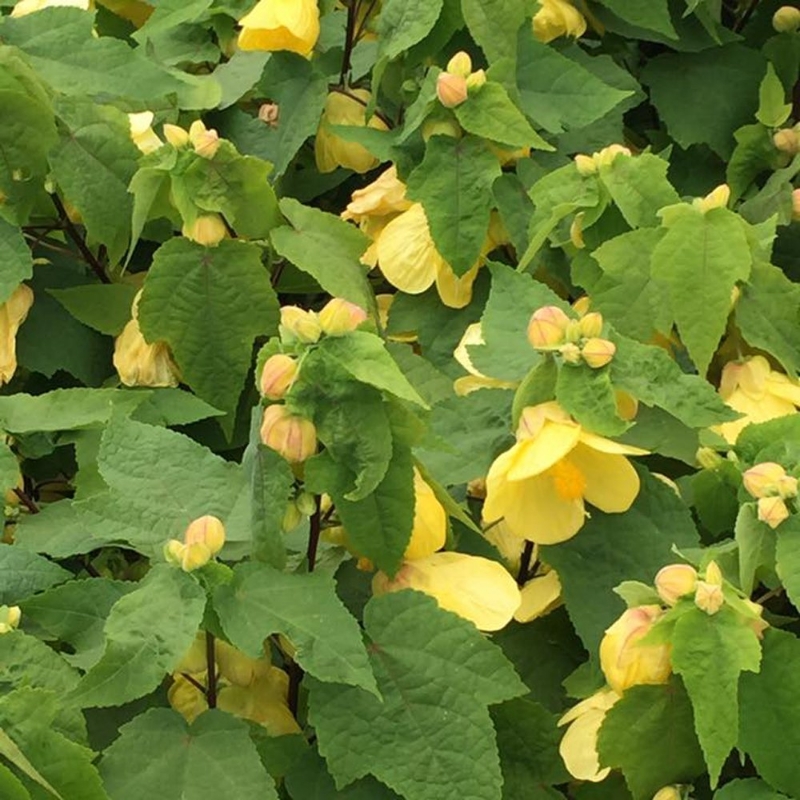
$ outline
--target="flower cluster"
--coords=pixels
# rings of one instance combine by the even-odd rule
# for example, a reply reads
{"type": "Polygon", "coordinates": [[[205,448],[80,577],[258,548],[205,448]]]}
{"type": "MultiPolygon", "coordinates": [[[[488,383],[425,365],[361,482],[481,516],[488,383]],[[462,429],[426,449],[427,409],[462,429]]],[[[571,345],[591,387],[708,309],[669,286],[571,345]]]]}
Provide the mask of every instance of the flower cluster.
{"type": "Polygon", "coordinates": [[[527,332],[528,340],[532,347],[538,350],[558,352],[567,364],[576,364],[585,363],[593,369],[599,369],[610,363],[616,351],[616,346],[609,340],[600,337],[604,326],[603,316],[598,312],[587,312],[578,320],[571,319],[563,310],[556,306],[546,306],[535,310],[529,322],[527,332]]]}
{"type": "Polygon", "coordinates": [[[184,533],[183,540],[172,539],[168,541],[164,548],[164,556],[167,561],[176,565],[186,572],[190,572],[204,566],[221,551],[225,541],[225,529],[223,523],[216,517],[212,515],[206,515],[192,521],[184,533]]]}
{"type": "Polygon", "coordinates": [[[790,516],[790,509],[786,502],[797,497],[798,491],[798,479],[787,474],[783,466],[774,462],[764,462],[755,465],[742,474],[743,484],[746,490],[757,502],[757,515],[759,520],[767,524],[770,528],[775,529],[790,516]]]}
{"type": "Polygon", "coordinates": [[[469,91],[480,88],[486,81],[486,76],[484,70],[473,71],[471,58],[465,51],[459,51],[449,61],[446,68],[437,78],[436,90],[439,101],[446,108],[452,108],[464,102],[468,97],[469,91]]]}

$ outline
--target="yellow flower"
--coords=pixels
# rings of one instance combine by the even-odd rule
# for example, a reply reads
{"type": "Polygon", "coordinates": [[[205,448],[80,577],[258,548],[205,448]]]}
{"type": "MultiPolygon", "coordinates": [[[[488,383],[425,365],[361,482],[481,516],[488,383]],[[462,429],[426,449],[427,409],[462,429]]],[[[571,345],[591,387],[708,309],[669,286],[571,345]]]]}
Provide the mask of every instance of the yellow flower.
{"type": "Polygon", "coordinates": [[[717,208],[726,207],[729,201],[731,192],[728,184],[721,184],[703,198],[695,198],[692,202],[692,207],[704,214],[708,211],[717,208]]]}
{"type": "Polygon", "coordinates": [[[182,228],[182,235],[191,240],[203,246],[212,247],[217,245],[224,239],[228,237],[228,231],[223,219],[219,214],[213,213],[206,213],[198,216],[191,225],[184,224],[182,228]]]}
{"type": "Polygon", "coordinates": [[[679,786],[666,786],[659,790],[651,800],[682,800],[683,795],[679,786]]]}
{"type": "Polygon", "coordinates": [[[717,431],[729,444],[734,444],[742,430],[750,423],[758,423],[795,413],[800,402],[800,382],[772,369],[765,357],[758,355],[739,362],[730,362],[723,368],[719,392],[726,405],[745,415],[741,419],[715,426],[712,430],[717,431]]]}
{"type": "Polygon", "coordinates": [[[15,17],[21,17],[40,10],[50,7],[72,7],[84,10],[89,10],[93,5],[92,0],[19,0],[12,10],[10,16],[15,17]]]}
{"type": "Polygon", "coordinates": [[[163,144],[151,127],[154,117],[153,111],[147,111],[136,113],[128,113],[131,140],[142,153],[147,154],[159,149],[163,144]]]}
{"type": "Polygon", "coordinates": [[[301,729],[288,707],[289,678],[286,672],[271,665],[265,675],[256,678],[248,687],[232,685],[221,688],[218,697],[218,706],[221,710],[254,722],[265,728],[271,737],[300,733],[301,729]]]}
{"type": "Polygon", "coordinates": [[[521,591],[521,603],[514,615],[516,622],[525,623],[546,615],[561,604],[561,583],[556,571],[550,570],[527,581],[521,591]]]}
{"type": "Polygon", "coordinates": [[[20,284],[6,301],[0,307],[0,386],[10,381],[17,369],[16,344],[16,336],[19,328],[26,318],[34,299],[33,291],[26,284],[20,284]]]}
{"type": "Polygon", "coordinates": [[[218,132],[214,129],[207,129],[201,120],[196,120],[191,123],[188,133],[188,136],[196,154],[204,158],[212,159],[218,150],[221,142],[218,132]]]}
{"type": "Polygon", "coordinates": [[[312,421],[300,416],[292,414],[284,405],[270,405],[264,411],[260,433],[260,437],[263,444],[279,453],[282,457],[291,463],[299,463],[304,461],[315,453],[317,445],[316,429],[312,421]]]}
{"type": "Polygon", "coordinates": [[[318,342],[322,332],[316,312],[308,311],[296,306],[282,306],[280,312],[280,320],[279,331],[283,341],[289,343],[296,341],[306,344],[318,342]]]}
{"type": "Polygon", "coordinates": [[[396,165],[391,165],[374,181],[365,187],[354,191],[350,202],[341,215],[342,219],[355,221],[360,225],[369,219],[376,217],[383,217],[407,210],[413,204],[406,197],[406,185],[397,177],[396,165]]]}
{"type": "Polygon", "coordinates": [[[426,557],[441,549],[445,545],[447,529],[447,513],[430,486],[423,478],[418,469],[414,466],[414,486],[415,500],[413,526],[411,537],[404,554],[404,560],[412,560],[426,557]]]}
{"type": "Polygon", "coordinates": [[[668,682],[672,669],[670,655],[671,647],[670,643],[654,644],[641,644],[640,640],[647,635],[660,616],[664,613],[660,606],[650,605],[631,608],[625,611],[606,631],[599,648],[600,665],[608,683],[615,692],[621,694],[631,686],[645,684],[662,684],[668,682]]]}
{"type": "Polygon", "coordinates": [[[368,318],[366,311],[361,307],[342,298],[334,297],[319,311],[318,318],[322,332],[329,336],[342,336],[353,331],[368,318]]]}
{"type": "Polygon", "coordinates": [[[375,595],[411,588],[425,593],[433,597],[441,608],[451,611],[470,621],[483,631],[496,631],[504,627],[512,618],[520,603],[520,593],[516,583],[502,565],[486,558],[448,551],[441,551],[424,558],[405,562],[393,580],[380,571],[374,576],[372,586],[375,595]]]}
{"type": "Polygon", "coordinates": [[[698,579],[697,571],[689,564],[672,564],[662,568],[655,577],[655,587],[660,598],[669,606],[674,606],[680,598],[695,592],[698,579]]]}
{"type": "Polygon", "coordinates": [[[480,323],[472,323],[466,329],[460,341],[453,354],[456,361],[470,374],[459,378],[454,381],[454,390],[457,395],[464,396],[473,391],[484,388],[500,388],[507,389],[516,387],[517,383],[492,378],[484,375],[475,368],[470,359],[468,347],[485,344],[483,337],[480,323]]]}
{"type": "Polygon", "coordinates": [[[483,511],[484,518],[490,522],[502,517],[519,537],[543,544],[554,544],[571,539],[584,524],[586,513],[583,503],[588,502],[606,513],[621,513],[629,509],[638,494],[640,483],[637,473],[625,456],[647,454],[645,450],[617,443],[586,431],[553,401],[525,408],[521,415],[516,444],[493,462],[486,480],[487,495],[483,511]]]}
{"type": "Polygon", "coordinates": [[[797,478],[787,475],[783,466],[774,462],[762,462],[745,471],[742,476],[744,487],[752,497],[758,499],[776,496],[783,498],[795,497],[798,493],[798,483],[797,478]]]}
{"type": "Polygon", "coordinates": [[[763,497],[758,499],[757,504],[757,516],[759,520],[765,523],[774,530],[791,515],[784,501],[781,497],[763,497]]]}
{"type": "Polygon", "coordinates": [[[574,778],[594,782],[601,782],[609,775],[610,768],[601,769],[597,752],[597,738],[607,712],[621,697],[611,689],[605,688],[579,703],[563,715],[558,722],[559,727],[570,724],[559,745],[559,751],[567,769],[574,778]]]}
{"type": "Polygon", "coordinates": [[[367,127],[383,131],[389,130],[387,124],[375,114],[367,122],[365,112],[371,96],[369,91],[364,89],[350,89],[348,94],[333,90],[327,97],[315,140],[315,157],[318,170],[323,173],[333,172],[339,166],[361,173],[366,172],[379,164],[379,160],[362,145],[343,139],[331,130],[331,126],[346,126],[367,127]]]}
{"type": "Polygon", "coordinates": [[[288,50],[307,57],[314,48],[320,33],[319,11],[316,0],[260,0],[252,10],[239,21],[242,27],[238,41],[239,48],[243,50],[260,50],[271,51],[288,50]]]}
{"type": "Polygon", "coordinates": [[[165,546],[164,553],[166,560],[181,567],[186,572],[190,572],[203,566],[219,553],[225,543],[225,529],[223,523],[217,518],[209,514],[193,521],[187,528],[184,534],[183,541],[175,539],[169,540],[165,546]]]}
{"type": "Polygon", "coordinates": [[[587,28],[587,23],[583,16],[575,7],[565,0],[539,0],[540,8],[533,18],[533,31],[535,38],[542,42],[547,43],[564,35],[578,38],[584,34],[587,28]]]}
{"type": "Polygon", "coordinates": [[[291,356],[283,354],[275,354],[265,361],[259,383],[259,390],[262,396],[271,400],[280,400],[284,397],[296,378],[298,370],[298,361],[291,356]]]}
{"type": "Polygon", "coordinates": [[[21,618],[21,609],[17,606],[0,605],[0,634],[8,633],[17,628],[21,618]]]}
{"type": "Polygon", "coordinates": [[[117,15],[132,22],[136,28],[143,26],[155,9],[153,6],[141,0],[98,0],[99,4],[109,9],[117,15]]]}

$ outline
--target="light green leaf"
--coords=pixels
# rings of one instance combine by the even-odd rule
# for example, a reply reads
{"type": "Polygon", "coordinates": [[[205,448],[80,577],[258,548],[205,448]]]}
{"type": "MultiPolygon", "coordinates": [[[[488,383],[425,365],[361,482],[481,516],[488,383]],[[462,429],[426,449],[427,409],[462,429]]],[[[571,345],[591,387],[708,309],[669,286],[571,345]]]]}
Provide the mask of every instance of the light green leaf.
{"type": "Polygon", "coordinates": [[[694,729],[692,707],[686,692],[678,680],[673,679],[668,685],[630,687],[606,715],[598,739],[600,764],[621,769],[635,800],[650,800],[659,789],[670,784],[690,783],[705,771],[703,756],[694,729]],[[664,758],[664,742],[669,742],[669,758],[664,758]]]}
{"type": "Polygon", "coordinates": [[[71,573],[45,558],[9,544],[0,544],[0,604],[11,605],[31,595],[44,590],[58,583],[62,583],[71,577],[71,573]]]}
{"type": "Polygon", "coordinates": [[[785,94],[783,85],[776,73],[773,64],[768,62],[766,74],[760,85],[759,92],[759,106],[755,116],[763,125],[773,128],[778,128],[787,120],[792,111],[792,103],[785,103],[785,94]]]}
{"type": "Polygon", "coordinates": [[[379,38],[379,58],[394,59],[406,50],[420,41],[430,32],[438,19],[442,9],[443,0],[385,0],[381,7],[376,27],[379,38]]]}
{"type": "Polygon", "coordinates": [[[136,408],[132,415],[133,419],[150,425],[165,426],[187,425],[202,420],[223,415],[222,411],[211,406],[189,392],[178,388],[165,387],[147,390],[149,397],[140,405],[136,408]]]}
{"type": "MultiPolygon", "coordinates": [[[[49,792],[53,796],[57,798],[61,797],[58,793],[33,766],[14,742],[4,731],[0,728],[0,753],[18,769],[49,792]]],[[[0,789],[5,792],[9,800],[30,800],[30,795],[25,788],[15,777],[13,773],[0,763],[0,789]]]]}
{"type": "Polygon", "coordinates": [[[19,488],[21,479],[20,464],[18,459],[7,441],[3,441],[0,445],[0,491],[7,493],[19,488]]]}
{"type": "Polygon", "coordinates": [[[652,261],[652,277],[668,286],[672,307],[681,337],[700,374],[705,375],[712,357],[725,330],[731,302],[731,292],[736,282],[746,280],[750,273],[751,259],[744,227],[740,218],[728,209],[716,208],[704,214],[687,211],[679,216],[653,250],[652,261]]]}
{"type": "Polygon", "coordinates": [[[774,537],[775,557],[775,568],[789,598],[795,606],[800,605],[800,524],[793,514],[774,531],[768,528],[765,524],[761,523],[767,530],[765,535],[774,537]]]}
{"type": "MultiPolygon", "coordinates": [[[[775,532],[764,523],[758,520],[755,503],[748,503],[740,506],[736,519],[734,533],[738,547],[740,588],[748,596],[752,593],[759,571],[765,569],[770,570],[774,568],[777,536],[775,532]]],[[[783,566],[788,567],[789,562],[783,566]]],[[[790,539],[796,538],[790,535],[790,539]]]]}
{"type": "Polygon", "coordinates": [[[766,783],[756,778],[736,779],[728,783],[714,794],[714,800],[790,800],[786,796],[775,791],[766,783]]]}
{"type": "Polygon", "coordinates": [[[0,681],[4,686],[4,691],[8,688],[27,687],[52,691],[62,695],[75,688],[79,679],[79,673],[69,665],[62,656],[46,644],[33,636],[18,630],[0,636],[0,681]]]}
{"type": "Polygon", "coordinates": [[[508,57],[513,57],[517,39],[517,33],[526,16],[527,6],[524,0],[461,0],[461,9],[469,31],[475,41],[482,49],[490,63],[508,57]]]}
{"type": "Polygon", "coordinates": [[[717,614],[709,615],[696,607],[677,619],[672,637],[672,662],[674,671],[682,677],[693,706],[695,726],[708,768],[712,787],[716,785],[723,765],[730,751],[737,744],[739,733],[739,715],[738,686],[741,671],[759,672],[761,658],[761,647],[755,632],[732,611],[724,606],[717,614]]]}
{"type": "Polygon", "coordinates": [[[493,204],[491,192],[492,183],[501,172],[497,158],[482,139],[470,136],[457,139],[447,136],[433,136],[428,140],[424,160],[408,177],[408,197],[422,203],[437,250],[458,276],[464,275],[476,263],[487,236],[490,211],[493,204]]]}
{"type": "Polygon", "coordinates": [[[206,601],[206,594],[193,577],[168,564],[153,567],[137,588],[119,599],[112,607],[105,624],[105,650],[101,658],[84,676],[76,688],[68,696],[69,701],[83,707],[120,705],[150,693],[160,684],[166,673],[173,671],[190,647],[202,619],[206,601]]]}
{"type": "Polygon", "coordinates": [[[603,436],[618,436],[630,427],[630,423],[623,420],[617,414],[616,401],[609,370],[605,368],[596,370],[584,365],[579,366],[563,365],[558,372],[556,387],[556,401],[580,423],[593,432],[603,436]]]}
{"type": "Polygon", "coordinates": [[[497,800],[502,781],[493,728],[487,706],[508,700],[527,691],[507,660],[470,622],[438,608],[434,600],[420,593],[405,591],[372,599],[365,608],[364,625],[370,641],[369,654],[383,701],[358,688],[312,681],[308,716],[319,737],[319,745],[339,788],[369,773],[409,800],[456,800],[465,796],[481,800],[497,800]]]}
{"type": "Polygon", "coordinates": [[[366,277],[366,270],[358,261],[370,242],[358,229],[335,216],[304,205],[291,198],[283,198],[280,202],[280,209],[290,222],[291,227],[278,227],[271,232],[271,241],[277,253],[314,278],[326,292],[334,296],[342,297],[368,310],[374,307],[374,296],[366,277]]]}
{"type": "Polygon", "coordinates": [[[224,240],[215,248],[206,248],[179,236],[170,240],[156,251],[146,279],[138,316],[142,332],[149,341],[165,340],[170,346],[185,380],[202,399],[229,414],[222,423],[229,434],[232,429],[233,415],[251,363],[253,342],[257,335],[275,333],[278,319],[278,303],[267,272],[261,263],[260,248],[238,240],[224,240]]]}
{"type": "Polygon", "coordinates": [[[278,800],[274,784],[261,763],[245,722],[218,710],[206,711],[190,725],[174,710],[163,708],[152,708],[120,728],[120,735],[107,750],[100,765],[101,776],[112,800],[139,800],[144,797],[157,797],[161,800],[216,800],[221,797],[242,800],[278,800]]]}
{"type": "MultiPolygon", "coordinates": [[[[4,303],[22,281],[30,278],[33,273],[33,262],[30,249],[26,243],[21,230],[0,218],[0,303],[4,303]]],[[[8,159],[8,154],[2,141],[0,138],[0,149],[8,159]]]]}
{"type": "Polygon", "coordinates": [[[235,646],[254,657],[263,653],[263,640],[278,632],[287,637],[297,650],[295,660],[308,673],[324,681],[342,681],[377,695],[376,686],[357,623],[337,597],[333,577],[319,573],[303,574],[282,573],[264,564],[249,563],[235,567],[232,583],[218,587],[214,595],[214,608],[225,632],[235,646]]]}

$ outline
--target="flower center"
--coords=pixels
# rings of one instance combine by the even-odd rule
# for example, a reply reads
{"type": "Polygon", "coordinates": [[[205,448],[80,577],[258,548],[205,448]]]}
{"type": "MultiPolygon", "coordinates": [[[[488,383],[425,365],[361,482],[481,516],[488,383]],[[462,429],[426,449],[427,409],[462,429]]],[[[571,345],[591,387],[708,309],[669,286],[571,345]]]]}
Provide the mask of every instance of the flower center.
{"type": "Polygon", "coordinates": [[[586,480],[583,474],[576,465],[566,458],[564,458],[553,466],[550,471],[556,491],[560,498],[567,501],[571,501],[583,497],[586,487],[586,480]]]}

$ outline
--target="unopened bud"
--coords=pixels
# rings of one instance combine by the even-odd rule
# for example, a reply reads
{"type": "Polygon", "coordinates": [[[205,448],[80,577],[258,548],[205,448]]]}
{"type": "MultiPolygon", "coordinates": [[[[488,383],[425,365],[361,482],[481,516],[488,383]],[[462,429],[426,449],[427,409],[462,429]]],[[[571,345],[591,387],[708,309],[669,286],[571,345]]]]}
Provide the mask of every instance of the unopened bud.
{"type": "Polygon", "coordinates": [[[486,82],[487,78],[484,70],[480,69],[469,75],[466,79],[466,86],[468,91],[480,89],[486,82]]]}
{"type": "Polygon", "coordinates": [[[354,330],[367,319],[367,312],[357,305],[341,298],[333,298],[322,308],[318,315],[320,327],[324,333],[330,336],[342,336],[354,330]]]}
{"type": "Polygon", "coordinates": [[[797,479],[786,474],[785,470],[780,464],[773,462],[762,462],[745,471],[742,476],[744,487],[752,497],[757,499],[777,495],[784,498],[797,496],[797,479]]]}
{"type": "Polygon", "coordinates": [[[792,221],[800,221],[800,189],[794,189],[792,192],[792,221]]]}
{"type": "Polygon", "coordinates": [[[718,468],[725,460],[715,451],[711,448],[707,447],[700,447],[697,451],[695,456],[698,463],[703,469],[714,470],[718,468]]]}
{"type": "Polygon", "coordinates": [[[295,501],[290,501],[287,505],[282,522],[282,530],[287,533],[291,531],[299,525],[303,518],[303,516],[295,501]]]}
{"type": "Polygon", "coordinates": [[[165,123],[163,126],[163,130],[164,136],[168,143],[177,148],[182,148],[186,146],[190,143],[190,140],[188,132],[179,126],[173,124],[165,123]]]}
{"type": "Polygon", "coordinates": [[[575,300],[572,304],[572,308],[580,318],[587,314],[591,306],[591,299],[587,294],[575,300]]]}
{"type": "Polygon", "coordinates": [[[536,349],[552,349],[563,343],[566,329],[570,322],[569,318],[558,306],[547,306],[537,309],[532,315],[527,328],[527,335],[529,343],[536,349]]]}
{"type": "Polygon", "coordinates": [[[286,342],[296,341],[307,344],[312,344],[319,340],[322,331],[317,314],[312,311],[308,311],[296,306],[282,306],[280,312],[280,331],[282,339],[286,342]]]}
{"type": "Polygon", "coordinates": [[[600,338],[593,337],[587,339],[580,351],[584,361],[593,369],[598,369],[603,367],[610,363],[616,351],[616,347],[613,342],[600,338]]]}
{"type": "Polygon", "coordinates": [[[290,356],[282,354],[276,354],[267,359],[262,370],[259,386],[261,395],[271,400],[279,400],[283,398],[295,379],[298,371],[297,361],[290,356]]]}
{"type": "Polygon", "coordinates": [[[17,606],[0,605],[0,634],[8,633],[17,628],[21,618],[21,609],[17,606]]]}
{"type": "Polygon", "coordinates": [[[285,406],[279,405],[271,405],[265,409],[260,432],[261,442],[277,452],[290,463],[299,463],[304,461],[316,452],[316,430],[314,424],[309,420],[299,416],[291,414],[285,406]]]}
{"type": "Polygon", "coordinates": [[[778,496],[760,498],[757,502],[757,513],[758,519],[766,524],[774,530],[791,515],[783,499],[778,496]]]}
{"type": "Polygon", "coordinates": [[[583,154],[579,154],[574,157],[575,164],[578,171],[581,176],[588,176],[597,172],[597,166],[594,159],[590,156],[583,154]]]}
{"type": "Polygon", "coordinates": [[[220,146],[220,139],[216,129],[207,129],[201,120],[196,120],[191,125],[189,129],[188,135],[196,154],[204,158],[211,159],[213,158],[220,146]]]}
{"type": "Polygon", "coordinates": [[[660,789],[654,796],[652,800],[682,800],[683,795],[679,786],[667,786],[660,789]]]}
{"type": "Polygon", "coordinates": [[[788,128],[777,131],[773,136],[773,142],[776,149],[789,155],[795,155],[800,148],[800,138],[795,130],[791,128],[788,128]]]}
{"type": "Polygon", "coordinates": [[[792,6],[781,6],[774,14],[772,20],[773,28],[780,33],[792,33],[797,32],[800,27],[800,9],[792,6]]]}
{"type": "Polygon", "coordinates": [[[724,603],[723,591],[721,586],[709,583],[705,581],[698,581],[696,588],[694,601],[696,606],[709,615],[713,615],[717,613],[724,603]]]}
{"type": "Polygon", "coordinates": [[[655,580],[655,587],[662,600],[669,606],[675,605],[680,598],[695,592],[698,577],[697,572],[690,564],[672,564],[661,569],[657,574],[655,580]]]}
{"type": "Polygon", "coordinates": [[[582,232],[582,221],[584,216],[584,212],[577,213],[571,222],[569,234],[571,243],[578,249],[585,249],[585,243],[582,232]]]}
{"type": "Polygon", "coordinates": [[[205,565],[211,560],[212,556],[211,552],[208,546],[202,543],[197,543],[190,545],[175,539],[167,542],[164,548],[164,556],[166,561],[180,567],[184,572],[191,572],[205,565]]]}
{"type": "Polygon", "coordinates": [[[576,365],[582,362],[581,349],[578,345],[571,342],[568,342],[559,348],[559,352],[566,363],[576,365]]]}
{"type": "Polygon", "coordinates": [[[472,73],[472,62],[469,54],[464,51],[458,51],[449,61],[446,68],[446,72],[466,78],[472,73]]]}
{"type": "Polygon", "coordinates": [[[599,167],[612,165],[617,156],[631,157],[632,153],[630,149],[620,144],[611,144],[593,155],[594,162],[599,167]]]}
{"type": "Polygon", "coordinates": [[[722,586],[723,580],[722,573],[717,563],[713,560],[707,564],[705,571],[705,580],[709,585],[722,586]]]}
{"type": "Polygon", "coordinates": [[[310,516],[316,511],[317,505],[316,499],[314,495],[308,492],[300,492],[295,501],[300,512],[306,516],[310,516]]]}
{"type": "Polygon", "coordinates": [[[465,77],[458,75],[454,75],[443,71],[438,77],[436,86],[437,96],[442,105],[447,108],[454,108],[466,100],[468,96],[468,91],[465,77]]]}
{"type": "Polygon", "coordinates": [[[212,515],[205,515],[191,522],[184,533],[184,542],[188,545],[201,543],[207,546],[213,556],[220,552],[225,542],[225,527],[221,520],[212,515]]]}
{"type": "Polygon", "coordinates": [[[726,184],[721,184],[703,198],[698,198],[693,201],[693,206],[703,214],[710,210],[717,208],[722,208],[726,207],[730,199],[730,187],[726,184]]]}
{"type": "Polygon", "coordinates": [[[616,389],[614,392],[615,400],[616,412],[619,417],[626,421],[633,421],[637,415],[639,406],[638,400],[634,396],[623,390],[616,389]]]}
{"type": "Polygon", "coordinates": [[[279,123],[280,109],[278,104],[274,103],[266,103],[259,106],[258,117],[259,119],[272,128],[277,128],[279,123]]]}
{"type": "Polygon", "coordinates": [[[204,246],[211,247],[218,245],[222,240],[228,236],[228,231],[222,218],[218,213],[199,215],[192,225],[184,225],[182,229],[183,236],[195,242],[204,246]]]}
{"type": "Polygon", "coordinates": [[[588,338],[598,337],[602,332],[604,322],[602,315],[598,312],[591,312],[584,315],[579,321],[580,331],[582,336],[588,338]]]}

